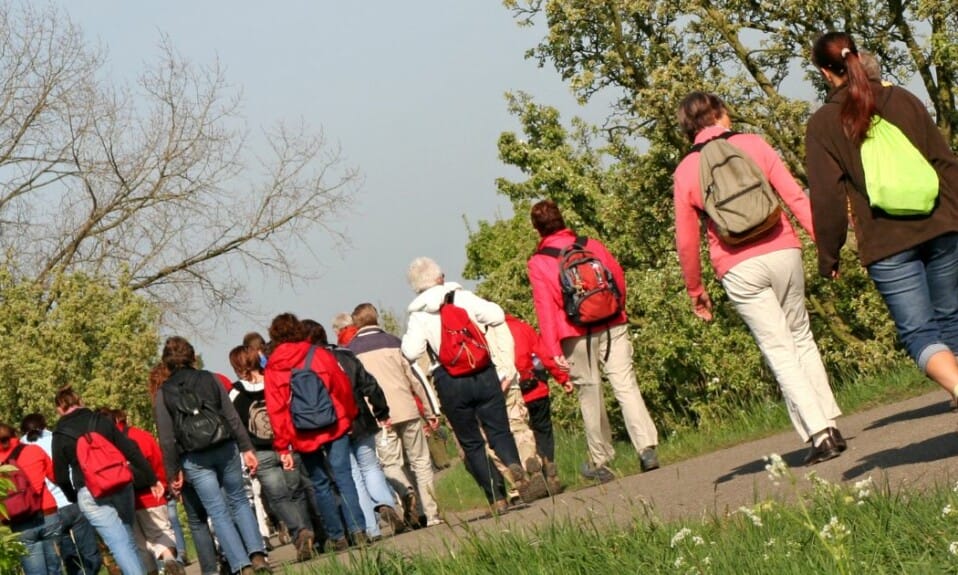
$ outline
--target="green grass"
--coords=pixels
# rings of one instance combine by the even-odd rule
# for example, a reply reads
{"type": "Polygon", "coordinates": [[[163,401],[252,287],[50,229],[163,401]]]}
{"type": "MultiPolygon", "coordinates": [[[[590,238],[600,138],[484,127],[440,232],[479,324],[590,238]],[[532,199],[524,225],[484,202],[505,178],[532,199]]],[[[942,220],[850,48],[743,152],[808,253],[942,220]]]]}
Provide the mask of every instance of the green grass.
{"type": "MultiPolygon", "coordinates": [[[[660,463],[665,465],[747,441],[757,439],[792,429],[783,401],[770,401],[755,405],[743,405],[740,411],[720,423],[694,429],[679,430],[666,437],[660,437],[659,453],[660,463]]],[[[860,379],[836,389],[836,399],[846,414],[897,401],[934,390],[937,386],[924,378],[914,367],[904,367],[882,375],[860,379]]],[[[454,441],[448,444],[453,465],[438,476],[436,483],[437,498],[443,510],[456,512],[485,506],[485,498],[456,455],[454,441]]],[[[593,484],[579,476],[579,465],[588,459],[584,434],[579,430],[556,430],[556,460],[562,482],[569,489],[574,490],[593,484]]],[[[622,476],[638,473],[640,468],[637,455],[628,441],[616,441],[617,455],[611,466],[616,473],[622,476]]]]}
{"type": "MultiPolygon", "coordinates": [[[[892,493],[885,487],[868,480],[844,487],[817,480],[790,505],[772,499],[699,521],[664,524],[639,518],[631,527],[615,527],[596,520],[552,522],[524,532],[496,529],[467,533],[457,538],[455,552],[409,556],[375,547],[353,556],[347,566],[336,559],[302,572],[317,574],[454,574],[623,573],[740,574],[889,574],[958,573],[958,495],[951,485],[942,485],[920,493],[892,493]]],[[[787,469],[778,481],[789,481],[798,494],[794,473],[787,469]]]]}

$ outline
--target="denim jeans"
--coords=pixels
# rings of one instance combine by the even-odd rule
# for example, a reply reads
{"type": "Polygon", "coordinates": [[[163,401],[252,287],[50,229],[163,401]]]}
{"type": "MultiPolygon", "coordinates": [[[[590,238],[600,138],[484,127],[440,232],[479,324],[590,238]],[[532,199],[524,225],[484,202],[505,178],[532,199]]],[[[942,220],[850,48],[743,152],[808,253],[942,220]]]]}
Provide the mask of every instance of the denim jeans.
{"type": "Polygon", "coordinates": [[[250,554],[265,553],[264,544],[245,490],[242,467],[237,444],[233,441],[229,441],[199,452],[188,452],[181,457],[182,468],[187,481],[192,485],[213,524],[214,531],[232,571],[237,572],[250,564],[250,554]]]}
{"type": "Polygon", "coordinates": [[[371,537],[381,536],[381,532],[375,510],[384,504],[394,508],[396,504],[393,493],[389,486],[376,451],[376,435],[372,434],[361,438],[350,437],[350,463],[353,477],[359,497],[360,506],[363,512],[367,534],[371,537]]]}
{"type": "Polygon", "coordinates": [[[96,539],[96,534],[93,528],[81,512],[77,504],[70,504],[59,509],[58,513],[61,523],[61,532],[59,541],[61,558],[67,575],[84,575],[95,574],[99,572],[102,562],[96,539]]]}
{"type": "Polygon", "coordinates": [[[44,516],[39,514],[34,518],[11,526],[11,530],[18,535],[20,541],[26,549],[26,553],[21,560],[24,575],[61,575],[60,561],[55,544],[60,535],[61,526],[59,518],[56,513],[44,516]]]}
{"type": "Polygon", "coordinates": [[[184,535],[177,511],[177,499],[169,499],[167,502],[167,512],[170,523],[174,533],[176,549],[177,559],[180,563],[185,563],[186,553],[186,544],[184,535]]]}
{"type": "Polygon", "coordinates": [[[464,452],[467,468],[485,494],[488,501],[492,502],[505,496],[503,478],[486,455],[486,441],[480,431],[480,424],[491,447],[505,466],[520,464],[516,443],[510,431],[505,401],[495,370],[491,367],[475,375],[454,378],[449,375],[442,366],[434,370],[435,385],[443,410],[464,452]]]}
{"type": "Polygon", "coordinates": [[[322,446],[314,452],[300,454],[304,465],[314,486],[316,502],[325,525],[328,537],[332,540],[342,539],[345,535],[343,520],[345,518],[345,527],[351,533],[365,532],[365,523],[356,487],[351,475],[349,437],[345,435],[322,446]],[[340,495],[342,506],[342,520],[333,490],[333,481],[340,495]],[[326,472],[327,463],[332,475],[331,479],[326,472]]]}
{"type": "Polygon", "coordinates": [[[935,238],[924,243],[869,265],[867,270],[888,308],[895,323],[900,338],[908,353],[924,372],[931,356],[942,351],[958,352],[958,234],[950,233],[935,238]]]}
{"type": "Polygon", "coordinates": [[[147,572],[141,562],[139,552],[135,543],[132,527],[134,512],[134,496],[131,484],[115,494],[95,500],[86,487],[80,489],[77,496],[80,510],[107,546],[124,575],[142,575],[147,572]]]}
{"type": "Polygon", "coordinates": [[[310,521],[307,514],[306,495],[302,485],[302,479],[299,469],[284,470],[276,452],[271,450],[256,451],[259,464],[256,475],[261,485],[262,491],[273,513],[285,524],[294,540],[303,528],[310,529],[310,521]]]}
{"type": "Polygon", "coordinates": [[[215,546],[208,522],[208,515],[194,488],[188,483],[184,483],[182,490],[182,499],[202,575],[219,575],[219,562],[215,546]]]}

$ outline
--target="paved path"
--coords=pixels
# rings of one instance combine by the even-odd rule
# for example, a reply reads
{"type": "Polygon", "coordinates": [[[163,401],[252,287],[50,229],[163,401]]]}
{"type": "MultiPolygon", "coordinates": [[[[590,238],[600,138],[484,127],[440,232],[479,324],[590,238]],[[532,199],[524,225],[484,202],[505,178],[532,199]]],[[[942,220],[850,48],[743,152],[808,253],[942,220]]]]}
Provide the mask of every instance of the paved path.
{"type": "MultiPolygon", "coordinates": [[[[838,423],[848,443],[848,450],[840,457],[808,469],[801,466],[807,447],[800,443],[795,432],[782,433],[662,467],[655,471],[623,478],[607,484],[562,494],[553,499],[538,501],[527,509],[511,512],[499,518],[483,518],[479,512],[446,515],[447,525],[416,531],[385,539],[375,546],[409,554],[443,552],[474,531],[528,528],[555,519],[569,521],[595,520],[600,523],[626,525],[647,512],[664,521],[680,518],[699,518],[712,513],[723,513],[771,496],[783,495],[785,486],[775,487],[766,475],[762,456],[778,452],[800,478],[811,468],[829,482],[855,482],[870,476],[877,481],[886,477],[893,490],[900,487],[915,488],[953,482],[958,476],[958,418],[942,392],[937,391],[902,402],[865,411],[842,418],[838,423]]],[[[293,547],[288,545],[272,551],[270,560],[275,564],[291,562],[294,557],[293,547]]],[[[195,563],[187,571],[191,575],[200,573],[195,563]]],[[[290,574],[298,572],[297,565],[288,565],[290,574]]]]}

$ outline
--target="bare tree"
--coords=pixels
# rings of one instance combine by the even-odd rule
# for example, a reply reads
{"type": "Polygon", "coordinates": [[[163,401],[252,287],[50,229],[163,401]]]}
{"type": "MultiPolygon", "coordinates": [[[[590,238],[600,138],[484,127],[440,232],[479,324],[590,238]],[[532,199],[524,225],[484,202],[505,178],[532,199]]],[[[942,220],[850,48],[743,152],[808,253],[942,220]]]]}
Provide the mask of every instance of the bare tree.
{"type": "Polygon", "coordinates": [[[362,182],[358,170],[346,165],[339,149],[301,120],[293,125],[281,124],[251,135],[240,112],[241,93],[229,85],[219,62],[200,67],[179,55],[166,37],[160,41],[159,58],[131,85],[121,85],[106,76],[103,51],[86,43],[79,28],[56,8],[0,3],[0,245],[13,268],[26,277],[43,281],[61,272],[85,271],[113,279],[135,289],[166,309],[193,318],[198,310],[238,305],[249,268],[290,278],[297,274],[291,252],[310,255],[305,238],[314,229],[344,239],[334,223],[362,182]]]}

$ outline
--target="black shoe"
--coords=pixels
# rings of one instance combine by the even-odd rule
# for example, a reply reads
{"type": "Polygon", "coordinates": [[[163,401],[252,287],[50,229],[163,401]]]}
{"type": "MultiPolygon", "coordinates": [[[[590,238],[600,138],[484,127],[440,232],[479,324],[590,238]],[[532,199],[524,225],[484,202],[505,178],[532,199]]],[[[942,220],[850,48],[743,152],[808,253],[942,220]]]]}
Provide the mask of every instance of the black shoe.
{"type": "Polygon", "coordinates": [[[833,438],[829,435],[817,446],[813,444],[808,453],[804,461],[804,465],[812,465],[832,459],[839,456],[841,452],[837,446],[833,438]]]}
{"type": "Polygon", "coordinates": [[[641,450],[639,454],[640,464],[641,470],[644,472],[650,471],[659,468],[659,464],[656,451],[654,447],[648,447],[641,450]]]}
{"type": "Polygon", "coordinates": [[[584,462],[580,469],[580,473],[584,478],[593,480],[602,483],[607,483],[614,480],[615,476],[609,468],[603,465],[598,467],[584,462]]]}
{"type": "Polygon", "coordinates": [[[832,427],[828,429],[830,437],[834,441],[835,445],[840,452],[844,452],[847,448],[847,443],[840,432],[837,428],[832,427]]]}

